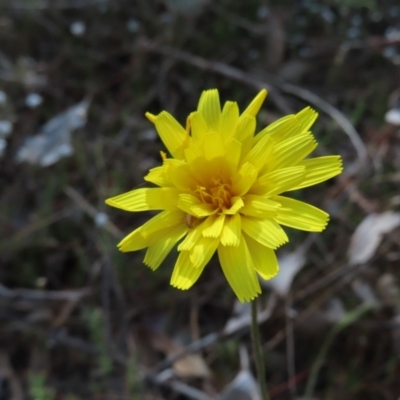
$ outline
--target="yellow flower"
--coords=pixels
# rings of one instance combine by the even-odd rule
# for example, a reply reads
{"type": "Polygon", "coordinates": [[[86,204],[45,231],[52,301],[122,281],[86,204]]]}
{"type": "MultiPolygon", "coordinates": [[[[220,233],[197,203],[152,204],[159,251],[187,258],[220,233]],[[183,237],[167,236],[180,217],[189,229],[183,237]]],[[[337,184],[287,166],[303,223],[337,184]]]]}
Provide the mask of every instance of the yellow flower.
{"type": "Polygon", "coordinates": [[[237,102],[227,101],[221,111],[218,91],[214,89],[202,92],[197,110],[189,115],[185,129],[167,112],[163,111],[157,116],[147,113],[148,118],[155,126],[171,157],[162,152],[163,165],[150,170],[144,179],[159,187],[136,189],[107,200],[106,204],[128,211],[161,210],[158,214],[124,238],[118,246],[121,251],[126,252],[148,248],[143,262],[154,270],[158,268],[167,255],[178,242],[179,255],[172,274],[171,285],[183,290],[188,289],[194,284],[213,255],[217,251],[221,266],[227,280],[241,302],[254,299],[261,291],[257,275],[266,280],[270,279],[278,273],[279,268],[274,250],[289,240],[281,225],[306,231],[319,232],[326,227],[329,217],[324,211],[303,202],[282,196],[282,193],[314,185],[339,174],[342,170],[341,156],[328,156],[305,159],[318,146],[309,129],[318,115],[309,106],[295,115],[285,116],[267,127],[254,136],[256,125],[256,116],[268,92],[262,90],[240,116],[237,102]]]}

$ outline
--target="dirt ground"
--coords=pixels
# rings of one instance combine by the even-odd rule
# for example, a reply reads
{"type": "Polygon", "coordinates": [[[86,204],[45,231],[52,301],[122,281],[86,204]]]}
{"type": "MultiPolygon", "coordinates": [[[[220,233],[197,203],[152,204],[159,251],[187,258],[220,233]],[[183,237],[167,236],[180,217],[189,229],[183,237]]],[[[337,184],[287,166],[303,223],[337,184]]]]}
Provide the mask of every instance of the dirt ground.
{"type": "Polygon", "coordinates": [[[328,211],[332,219],[323,234],[313,234],[287,229],[290,242],[278,251],[281,269],[279,277],[264,285],[260,300],[261,328],[269,392],[272,399],[398,400],[400,395],[400,8],[398,1],[358,0],[247,1],[231,0],[135,0],[0,0],[0,400],[156,399],[235,400],[257,399],[248,322],[249,306],[238,304],[214,258],[192,290],[179,292],[168,284],[176,256],[174,252],[155,273],[142,264],[144,252],[120,253],[116,247],[119,239],[148,219],[150,212],[131,214],[106,207],[104,199],[143,185],[143,175],[161,162],[159,152],[165,149],[144,113],[168,110],[185,126],[186,116],[196,108],[201,90],[218,87],[222,101],[236,100],[242,110],[262,87],[270,92],[257,120],[259,128],[309,105],[320,113],[313,132],[319,144],[316,155],[341,154],[345,173],[320,185],[294,193],[295,197],[328,211]]]}

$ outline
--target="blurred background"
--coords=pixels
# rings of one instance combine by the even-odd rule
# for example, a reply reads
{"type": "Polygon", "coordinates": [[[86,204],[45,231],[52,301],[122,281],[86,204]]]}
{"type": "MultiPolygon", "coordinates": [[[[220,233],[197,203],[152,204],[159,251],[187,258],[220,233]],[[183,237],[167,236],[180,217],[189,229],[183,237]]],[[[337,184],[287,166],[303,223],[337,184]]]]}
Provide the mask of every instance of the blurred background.
{"type": "Polygon", "coordinates": [[[121,254],[115,247],[120,238],[148,219],[150,213],[131,214],[105,207],[104,199],[141,185],[148,169],[160,164],[159,151],[165,149],[143,113],[169,110],[183,125],[189,112],[195,109],[201,90],[218,87],[222,101],[237,100],[242,110],[261,88],[267,88],[270,94],[258,117],[259,128],[310,105],[321,114],[312,130],[320,144],[314,155],[341,154],[345,164],[344,174],[321,185],[293,193],[295,197],[329,211],[332,220],[325,232],[317,235],[286,229],[291,241],[279,251],[281,275],[265,284],[260,300],[261,332],[266,362],[266,378],[272,399],[398,400],[400,393],[400,129],[400,4],[394,0],[270,0],[155,0],[0,0],[0,400],[157,399],[189,399],[258,400],[250,342],[248,305],[239,305],[214,259],[196,285],[185,293],[168,286],[176,254],[172,254],[155,274],[142,264],[143,252],[121,254]]]}

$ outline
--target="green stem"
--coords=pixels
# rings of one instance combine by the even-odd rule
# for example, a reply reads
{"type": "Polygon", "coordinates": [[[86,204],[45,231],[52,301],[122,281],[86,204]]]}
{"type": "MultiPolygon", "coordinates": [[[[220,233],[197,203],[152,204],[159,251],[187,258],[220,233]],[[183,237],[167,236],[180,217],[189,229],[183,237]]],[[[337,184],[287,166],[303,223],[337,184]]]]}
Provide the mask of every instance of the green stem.
{"type": "Polygon", "coordinates": [[[267,391],[267,387],[265,377],[265,368],[262,349],[259,332],[259,328],[257,316],[257,304],[255,298],[251,303],[251,313],[252,317],[251,332],[252,341],[256,364],[257,372],[262,398],[264,400],[270,400],[270,398],[267,391]]]}

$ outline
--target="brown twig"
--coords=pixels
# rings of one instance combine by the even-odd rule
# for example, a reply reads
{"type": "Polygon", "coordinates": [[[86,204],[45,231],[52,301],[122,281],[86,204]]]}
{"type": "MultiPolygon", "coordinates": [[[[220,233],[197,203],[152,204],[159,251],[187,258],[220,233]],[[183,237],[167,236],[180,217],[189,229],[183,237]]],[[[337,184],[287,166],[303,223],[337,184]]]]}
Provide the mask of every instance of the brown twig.
{"type": "MultiPolygon", "coordinates": [[[[73,187],[67,186],[64,191],[67,195],[69,197],[74,201],[76,205],[94,219],[95,219],[99,212],[96,208],[92,205],[77,191],[73,187]]],[[[117,239],[121,238],[123,234],[111,221],[107,221],[104,225],[104,228],[117,239]]]]}
{"type": "Polygon", "coordinates": [[[5,299],[14,301],[20,299],[31,301],[68,301],[75,302],[79,301],[88,296],[92,294],[92,288],[86,288],[78,290],[59,290],[55,291],[45,290],[37,290],[20,288],[14,289],[9,289],[1,284],[0,285],[0,297],[5,299]]]}

